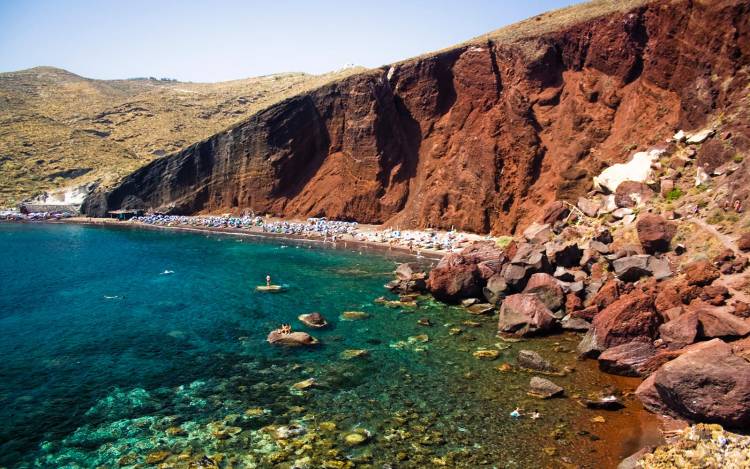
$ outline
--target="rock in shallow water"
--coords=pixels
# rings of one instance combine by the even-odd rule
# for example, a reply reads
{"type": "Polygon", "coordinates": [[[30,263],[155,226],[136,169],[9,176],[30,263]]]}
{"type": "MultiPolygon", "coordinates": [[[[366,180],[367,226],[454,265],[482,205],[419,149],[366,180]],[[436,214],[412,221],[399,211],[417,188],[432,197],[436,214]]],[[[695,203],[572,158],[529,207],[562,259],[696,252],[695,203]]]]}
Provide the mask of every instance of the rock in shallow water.
{"type": "Polygon", "coordinates": [[[560,373],[560,370],[554,366],[535,351],[527,350],[522,350],[518,352],[517,360],[519,367],[524,368],[529,370],[555,374],[560,373]]]}
{"type": "Polygon", "coordinates": [[[276,330],[269,333],[267,340],[270,344],[288,346],[310,346],[319,344],[319,341],[305,332],[294,332],[284,333],[276,330]]]}
{"type": "Polygon", "coordinates": [[[538,377],[532,377],[530,381],[529,389],[528,393],[530,396],[542,399],[547,399],[563,395],[564,389],[547,379],[538,377]]]}

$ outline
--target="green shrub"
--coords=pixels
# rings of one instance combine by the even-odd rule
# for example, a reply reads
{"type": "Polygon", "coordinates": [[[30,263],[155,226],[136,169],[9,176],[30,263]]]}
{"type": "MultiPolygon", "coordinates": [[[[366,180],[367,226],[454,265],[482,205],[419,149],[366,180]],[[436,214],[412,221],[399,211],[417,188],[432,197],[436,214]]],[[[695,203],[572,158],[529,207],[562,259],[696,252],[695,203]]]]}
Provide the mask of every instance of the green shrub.
{"type": "Polygon", "coordinates": [[[508,246],[513,239],[513,237],[511,236],[500,236],[495,239],[495,243],[498,248],[503,249],[508,246]]]}
{"type": "Polygon", "coordinates": [[[666,200],[671,202],[676,200],[680,198],[683,194],[682,190],[676,187],[667,192],[667,193],[665,197],[666,200]]]}
{"type": "Polygon", "coordinates": [[[742,155],[738,154],[736,154],[735,156],[734,154],[733,161],[736,163],[741,163],[743,160],[744,159],[742,155]]]}

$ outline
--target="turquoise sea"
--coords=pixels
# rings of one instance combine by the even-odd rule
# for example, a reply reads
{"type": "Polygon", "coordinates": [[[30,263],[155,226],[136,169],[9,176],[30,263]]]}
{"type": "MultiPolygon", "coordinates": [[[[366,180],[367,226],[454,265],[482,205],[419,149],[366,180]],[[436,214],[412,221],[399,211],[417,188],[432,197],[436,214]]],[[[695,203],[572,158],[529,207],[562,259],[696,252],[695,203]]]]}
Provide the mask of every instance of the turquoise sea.
{"type": "Polygon", "coordinates": [[[417,308],[390,308],[372,302],[382,294],[396,300],[383,289],[397,263],[409,259],[400,254],[340,246],[336,249],[299,241],[124,228],[69,225],[0,224],[0,467],[311,467],[555,467],[566,464],[608,468],[649,437],[650,420],[629,397],[625,411],[613,412],[587,410],[575,398],[613,385],[626,392],[638,383],[600,374],[590,362],[577,362],[573,352],[579,337],[571,334],[508,344],[495,337],[496,318],[472,316],[459,307],[443,305],[422,297],[417,308]],[[556,364],[576,369],[566,376],[549,378],[566,388],[566,398],[540,402],[526,395],[530,373],[498,370],[503,363],[513,364],[518,349],[535,349],[556,364]],[[266,333],[284,323],[305,331],[298,314],[319,310],[332,325],[326,330],[308,331],[323,342],[315,349],[282,349],[265,343],[266,333]],[[263,283],[267,273],[289,290],[279,294],[256,293],[253,286],[263,283]],[[543,418],[512,420],[507,414],[517,406],[539,410],[543,418]],[[502,350],[497,361],[479,360],[471,354],[480,349],[502,350]],[[367,311],[369,318],[356,321],[340,320],[342,311],[367,311]],[[366,350],[368,355],[351,358],[345,350],[366,350]],[[315,383],[303,390],[292,385],[312,378],[315,383]],[[418,318],[430,318],[432,327],[418,325],[418,318]],[[601,415],[607,423],[591,421],[601,415]]]}

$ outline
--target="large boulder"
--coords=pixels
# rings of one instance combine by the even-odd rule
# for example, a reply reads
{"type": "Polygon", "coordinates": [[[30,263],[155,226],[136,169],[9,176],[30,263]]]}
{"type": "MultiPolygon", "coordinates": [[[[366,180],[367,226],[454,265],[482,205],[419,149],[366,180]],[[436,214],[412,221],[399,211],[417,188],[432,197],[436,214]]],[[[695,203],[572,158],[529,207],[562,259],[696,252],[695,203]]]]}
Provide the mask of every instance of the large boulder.
{"type": "Polygon", "coordinates": [[[620,298],[596,315],[592,322],[592,326],[579,345],[578,350],[581,356],[596,357],[604,350],[642,338],[655,339],[662,317],[655,311],[653,295],[637,291],[620,298]]]}
{"type": "Polygon", "coordinates": [[[615,275],[620,279],[624,281],[631,282],[635,281],[642,277],[650,275],[651,273],[648,266],[651,256],[647,255],[629,255],[631,256],[622,257],[614,260],[612,264],[614,269],[615,275]]]}
{"type": "Polygon", "coordinates": [[[283,332],[279,330],[274,330],[267,335],[267,340],[270,344],[295,347],[298,346],[310,346],[319,344],[319,341],[305,332],[283,332]]]}
{"type": "Polygon", "coordinates": [[[645,366],[656,353],[656,349],[651,340],[634,340],[634,341],[619,345],[608,349],[601,353],[598,359],[599,366],[603,371],[614,374],[628,376],[644,376],[645,366]]]}
{"type": "Polygon", "coordinates": [[[562,307],[565,300],[565,295],[557,280],[552,276],[546,273],[534,273],[529,279],[523,292],[526,293],[535,294],[550,311],[557,311],[562,307]]]}
{"type": "Polygon", "coordinates": [[[718,423],[731,428],[748,428],[750,424],[750,362],[734,354],[731,346],[719,339],[715,339],[666,363],[641,384],[636,392],[646,408],[658,412],[667,412],[677,416],[695,421],[718,423]]]}
{"type": "Polygon", "coordinates": [[[505,298],[503,302],[499,313],[498,328],[499,332],[515,334],[519,336],[524,336],[547,332],[555,328],[556,324],[556,320],[552,313],[536,294],[525,294],[523,293],[511,295],[505,298]]]}
{"type": "Polygon", "coordinates": [[[430,273],[427,288],[437,300],[454,303],[466,298],[472,298],[481,295],[482,291],[481,275],[476,263],[457,253],[450,253],[443,257],[436,267],[430,273]]]}
{"type": "Polygon", "coordinates": [[[396,279],[388,283],[386,287],[395,292],[404,293],[419,293],[424,291],[426,287],[426,280],[427,275],[417,264],[409,263],[401,263],[394,272],[396,279]]]}
{"type": "Polygon", "coordinates": [[[637,233],[641,244],[645,252],[652,254],[659,252],[669,251],[670,243],[675,234],[676,230],[675,225],[658,215],[646,213],[640,216],[636,224],[637,233]]]}
{"type": "Polygon", "coordinates": [[[699,260],[688,264],[684,267],[684,271],[688,285],[704,286],[709,284],[720,277],[720,272],[707,260],[699,260]]]}
{"type": "Polygon", "coordinates": [[[735,316],[718,308],[707,307],[680,315],[679,317],[663,324],[659,328],[660,336],[672,349],[681,348],[699,340],[717,338],[735,338],[750,335],[750,322],[735,316]]]}

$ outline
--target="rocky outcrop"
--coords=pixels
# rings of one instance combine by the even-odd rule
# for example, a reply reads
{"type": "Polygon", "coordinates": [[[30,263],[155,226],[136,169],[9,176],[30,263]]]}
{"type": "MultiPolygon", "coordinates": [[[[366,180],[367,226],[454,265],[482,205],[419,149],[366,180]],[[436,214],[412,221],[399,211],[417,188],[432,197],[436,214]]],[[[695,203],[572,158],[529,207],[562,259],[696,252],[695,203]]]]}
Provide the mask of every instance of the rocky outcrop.
{"type": "Polygon", "coordinates": [[[247,210],[286,216],[321,216],[411,227],[452,228],[481,232],[509,233],[542,215],[545,205],[556,199],[578,200],[605,165],[630,160],[633,142],[646,146],[662,141],[677,128],[701,129],[714,112],[729,115],[741,103],[749,78],[736,70],[750,61],[746,0],[721,0],[713,2],[631,0],[578,6],[566,22],[552,14],[539,17],[448,50],[357,74],[274,105],[212,137],[146,165],[112,187],[100,189],[86,199],[82,210],[90,216],[121,208],[148,208],[175,213],[237,213],[247,210]]]}
{"type": "Polygon", "coordinates": [[[750,423],[750,363],[732,352],[732,347],[719,339],[715,339],[666,363],[640,385],[636,392],[646,407],[654,411],[670,413],[680,417],[696,421],[713,422],[733,428],[746,428],[750,423]]]}

